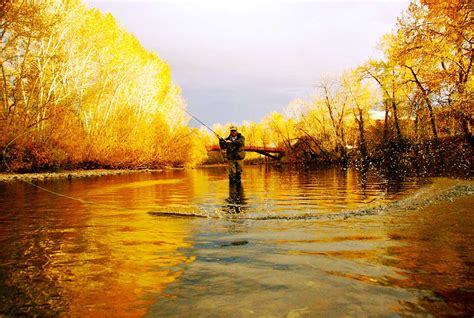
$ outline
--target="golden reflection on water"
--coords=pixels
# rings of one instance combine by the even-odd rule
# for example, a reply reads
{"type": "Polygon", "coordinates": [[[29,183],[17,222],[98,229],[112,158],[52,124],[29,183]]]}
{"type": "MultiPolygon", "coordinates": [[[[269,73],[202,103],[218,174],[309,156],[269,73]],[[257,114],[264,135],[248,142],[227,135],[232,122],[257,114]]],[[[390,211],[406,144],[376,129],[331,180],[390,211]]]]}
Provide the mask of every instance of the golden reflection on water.
{"type": "MultiPolygon", "coordinates": [[[[32,214],[25,213],[20,224],[14,221],[15,231],[1,226],[0,239],[8,240],[16,231],[21,244],[12,242],[7,247],[10,256],[18,255],[12,262],[21,260],[25,266],[16,266],[10,271],[6,284],[19,295],[18,302],[1,306],[18,307],[13,312],[38,314],[48,316],[64,313],[73,317],[139,317],[145,315],[152,301],[150,296],[159,293],[182,274],[181,266],[194,260],[193,256],[185,256],[181,250],[191,246],[185,220],[176,218],[153,218],[146,213],[150,204],[161,199],[160,192],[150,191],[150,187],[183,183],[179,180],[150,181],[108,185],[106,179],[99,181],[99,186],[91,188],[79,188],[74,195],[103,204],[114,205],[121,209],[108,209],[100,205],[86,205],[74,200],[60,202],[57,197],[50,197],[41,192],[20,186],[15,193],[17,200],[9,203],[11,211],[25,206],[32,214]],[[49,211],[48,206],[59,204],[56,209],[49,211]]],[[[187,194],[192,198],[192,191],[187,194]]]]}
{"type": "MultiPolygon", "coordinates": [[[[292,246],[283,254],[306,256],[320,256],[352,262],[351,268],[331,269],[325,273],[335,276],[378,287],[409,291],[421,295],[413,299],[399,299],[398,305],[390,304],[390,310],[405,315],[430,313],[439,316],[461,316],[474,311],[474,305],[471,298],[474,285],[472,278],[472,257],[474,253],[474,231],[474,220],[473,215],[474,195],[454,200],[432,201],[426,206],[417,208],[418,201],[426,198],[412,198],[408,205],[403,204],[381,216],[343,221],[351,225],[343,230],[353,235],[338,236],[334,233],[325,233],[328,237],[302,240],[273,240],[277,244],[282,244],[292,246]],[[361,224],[367,225],[373,223],[377,226],[370,226],[372,235],[368,236],[353,233],[361,230],[361,224]],[[365,266],[375,269],[367,272],[365,266]],[[379,271],[383,268],[391,270],[379,271]]],[[[445,180],[445,184],[437,184],[431,192],[440,193],[454,183],[445,180]]],[[[334,230],[339,229],[342,222],[334,225],[334,230]]]]}
{"type": "Polygon", "coordinates": [[[474,282],[472,274],[472,255],[474,255],[474,231],[474,220],[473,216],[474,196],[458,199],[454,202],[443,202],[434,204],[416,211],[408,211],[402,214],[393,214],[386,224],[387,232],[390,238],[400,243],[387,248],[388,256],[384,263],[398,268],[402,278],[390,278],[390,283],[404,289],[425,290],[431,291],[431,295],[420,299],[416,302],[401,301],[401,307],[415,313],[431,312],[443,316],[456,316],[463,315],[468,312],[474,312],[474,304],[470,296],[474,290],[474,282]]]}
{"type": "Polygon", "coordinates": [[[101,204],[85,204],[46,194],[23,184],[10,184],[0,198],[5,213],[0,215],[0,240],[5,248],[0,253],[0,313],[35,316],[110,317],[138,317],[146,315],[190,316],[211,313],[222,316],[236,314],[270,316],[326,315],[331,316],[345,314],[360,316],[370,311],[377,314],[423,314],[459,315],[473,311],[465,290],[473,290],[471,269],[473,249],[471,198],[460,199],[456,204],[443,202],[436,207],[407,212],[402,207],[376,215],[350,215],[332,218],[265,221],[245,220],[246,215],[286,215],[310,213],[330,214],[347,210],[352,211],[392,200],[404,190],[398,183],[391,184],[372,177],[363,180],[357,172],[332,170],[308,173],[246,166],[242,186],[232,186],[227,182],[225,169],[200,169],[128,176],[46,183],[49,189],[101,204]],[[175,206],[188,207],[199,206],[224,212],[222,219],[153,216],[150,212],[168,210],[175,206]],[[241,220],[226,218],[227,213],[242,216],[241,220]]]}
{"type": "Polygon", "coordinates": [[[150,302],[144,297],[148,294],[158,293],[181,275],[182,271],[172,267],[192,261],[194,259],[185,256],[177,250],[181,248],[186,248],[190,246],[186,239],[186,235],[178,220],[162,220],[153,222],[128,218],[124,220],[116,217],[114,221],[109,218],[99,218],[94,220],[93,224],[88,224],[79,238],[63,243],[55,254],[50,256],[50,264],[45,268],[46,274],[56,278],[62,291],[62,296],[67,299],[69,303],[68,310],[71,315],[79,317],[90,316],[125,316],[138,317],[146,313],[146,305],[150,302]],[[77,250],[77,239],[87,242],[83,250],[77,250]],[[68,267],[65,273],[63,264],[76,264],[68,267]]]}
{"type": "MultiPolygon", "coordinates": [[[[188,240],[189,235],[182,219],[152,218],[146,214],[148,205],[152,202],[167,203],[166,199],[171,196],[163,194],[170,190],[170,184],[177,188],[184,183],[182,179],[167,179],[163,180],[151,180],[115,185],[107,188],[115,199],[114,203],[134,210],[128,212],[100,210],[94,211],[84,235],[89,242],[87,249],[93,252],[85,257],[92,261],[86,266],[79,266],[72,269],[70,273],[71,277],[62,288],[70,294],[66,298],[74,300],[71,304],[70,311],[74,316],[141,316],[145,314],[151,301],[147,296],[160,293],[169,284],[176,280],[183,273],[178,265],[192,262],[194,258],[185,256],[179,249],[188,248],[192,245],[188,240]],[[99,304],[91,308],[83,306],[90,303],[99,304]],[[87,274],[93,272],[93,277],[87,274]]],[[[75,256],[66,252],[57,256],[60,263],[74,261],[75,256]]],[[[192,198],[192,187],[185,194],[192,198]]]]}

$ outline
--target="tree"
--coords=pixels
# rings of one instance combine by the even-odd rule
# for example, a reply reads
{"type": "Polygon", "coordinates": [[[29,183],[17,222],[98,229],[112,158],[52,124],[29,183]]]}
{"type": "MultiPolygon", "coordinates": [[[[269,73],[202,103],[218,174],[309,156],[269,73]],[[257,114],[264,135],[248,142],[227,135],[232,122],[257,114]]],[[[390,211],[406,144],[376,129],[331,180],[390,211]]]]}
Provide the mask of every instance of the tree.
{"type": "Polygon", "coordinates": [[[368,84],[363,82],[363,79],[361,75],[357,70],[353,70],[342,75],[342,85],[348,97],[349,109],[352,109],[354,119],[357,124],[358,132],[358,146],[362,162],[367,162],[369,157],[365,134],[366,124],[369,118],[369,110],[372,106],[373,96],[368,84]]]}
{"type": "Polygon", "coordinates": [[[91,10],[78,1],[51,0],[46,2],[16,1],[3,2],[0,25],[1,47],[1,88],[2,116],[6,119],[8,136],[2,143],[11,143],[11,162],[17,157],[15,169],[29,169],[68,164],[82,164],[86,166],[139,167],[162,164],[183,164],[198,157],[191,154],[195,149],[187,136],[193,132],[186,126],[189,119],[184,113],[185,103],[181,96],[180,88],[172,82],[170,67],[154,53],[147,52],[135,37],[119,26],[110,14],[103,15],[97,10],[91,10]]]}
{"type": "MultiPolygon", "coordinates": [[[[364,76],[375,81],[381,90],[383,98],[383,103],[385,110],[385,115],[383,137],[383,142],[386,143],[389,137],[389,120],[391,119],[395,128],[396,139],[399,143],[403,138],[400,121],[400,106],[406,98],[407,88],[409,86],[407,83],[405,69],[393,64],[386,60],[370,60],[357,68],[363,77],[364,76]]],[[[386,42],[388,37],[386,37],[386,42]]]]}
{"type": "Polygon", "coordinates": [[[346,115],[347,97],[346,95],[342,94],[339,87],[335,87],[337,85],[326,80],[321,83],[320,87],[323,93],[324,103],[328,112],[334,133],[336,146],[335,151],[340,153],[340,160],[343,166],[347,165],[348,159],[346,145],[345,129],[344,124],[344,119],[346,115]]]}
{"type": "Polygon", "coordinates": [[[399,19],[396,39],[390,49],[390,59],[399,65],[406,68],[412,76],[412,80],[418,89],[429,112],[431,127],[435,144],[439,143],[439,136],[435,112],[435,108],[448,107],[458,120],[462,131],[466,138],[470,139],[470,123],[472,111],[472,92],[468,88],[472,79],[473,48],[474,36],[472,17],[473,5],[467,1],[454,1],[446,2],[424,1],[422,3],[412,2],[404,16],[399,19]]]}

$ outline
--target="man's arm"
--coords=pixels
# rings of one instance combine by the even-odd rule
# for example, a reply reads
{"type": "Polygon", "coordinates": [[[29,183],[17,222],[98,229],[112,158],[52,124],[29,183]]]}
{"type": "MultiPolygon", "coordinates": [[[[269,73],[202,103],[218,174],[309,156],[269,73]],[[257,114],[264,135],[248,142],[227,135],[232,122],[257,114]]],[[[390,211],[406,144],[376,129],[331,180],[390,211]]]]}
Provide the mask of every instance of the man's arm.
{"type": "Polygon", "coordinates": [[[226,140],[221,137],[220,139],[219,137],[219,145],[221,149],[226,149],[227,147],[227,145],[226,140]]]}
{"type": "Polygon", "coordinates": [[[229,135],[229,136],[225,138],[225,139],[221,137],[219,140],[219,144],[222,150],[223,149],[227,149],[227,146],[232,142],[231,135],[229,135]]]}

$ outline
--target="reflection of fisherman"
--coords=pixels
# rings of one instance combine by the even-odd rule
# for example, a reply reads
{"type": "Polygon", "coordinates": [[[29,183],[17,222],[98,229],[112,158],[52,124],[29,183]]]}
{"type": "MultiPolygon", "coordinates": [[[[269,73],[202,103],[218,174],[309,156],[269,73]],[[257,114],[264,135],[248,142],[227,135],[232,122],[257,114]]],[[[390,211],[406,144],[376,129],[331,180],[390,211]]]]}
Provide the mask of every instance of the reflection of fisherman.
{"type": "Polygon", "coordinates": [[[234,126],[230,126],[230,135],[226,138],[220,138],[219,143],[221,149],[226,149],[227,156],[229,167],[229,181],[234,182],[240,182],[243,169],[243,160],[245,156],[245,152],[244,147],[245,143],[245,139],[243,135],[237,132],[237,128],[234,126]]]}
{"type": "Polygon", "coordinates": [[[230,213],[239,213],[244,212],[246,203],[246,199],[244,193],[243,187],[241,183],[230,183],[229,186],[229,196],[226,200],[227,206],[226,204],[225,210],[230,213]]]}

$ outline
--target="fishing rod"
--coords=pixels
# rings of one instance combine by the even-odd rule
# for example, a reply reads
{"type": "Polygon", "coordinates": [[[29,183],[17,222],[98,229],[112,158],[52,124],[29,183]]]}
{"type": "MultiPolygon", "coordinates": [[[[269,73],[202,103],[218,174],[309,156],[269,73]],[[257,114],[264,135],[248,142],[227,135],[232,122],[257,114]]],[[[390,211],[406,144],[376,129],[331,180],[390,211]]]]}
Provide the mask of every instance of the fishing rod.
{"type": "Polygon", "coordinates": [[[201,124],[208,129],[217,136],[217,138],[221,139],[223,138],[212,129],[203,122],[200,120],[186,109],[184,108],[182,108],[184,111],[194,119],[200,123],[201,124]]]}
{"type": "MultiPolygon", "coordinates": [[[[191,113],[188,110],[183,107],[182,106],[182,110],[192,117],[194,119],[197,121],[212,132],[213,133],[215,134],[217,138],[221,141],[225,140],[224,139],[212,129],[199,119],[191,113]]],[[[223,151],[222,147],[220,150],[220,154],[222,158],[223,162],[225,160],[224,157],[223,151]]]]}

